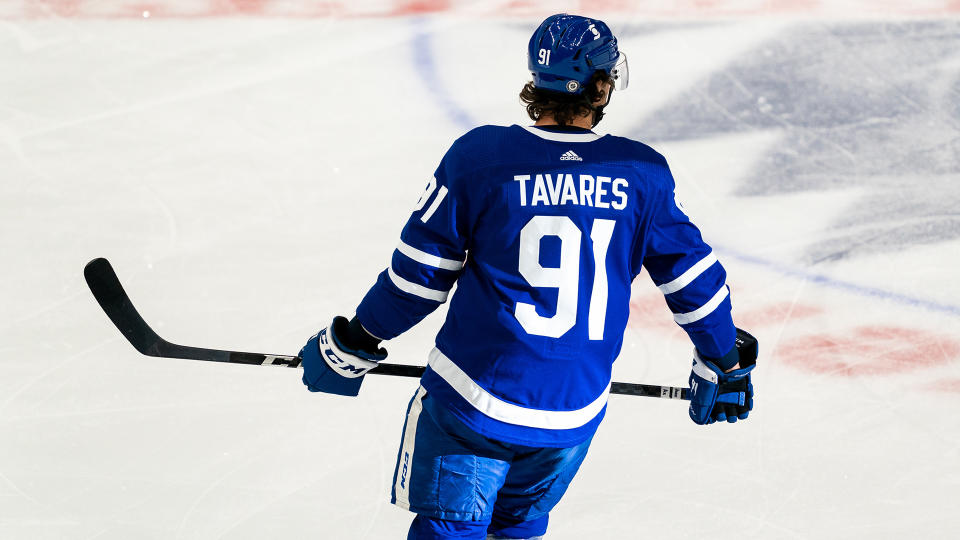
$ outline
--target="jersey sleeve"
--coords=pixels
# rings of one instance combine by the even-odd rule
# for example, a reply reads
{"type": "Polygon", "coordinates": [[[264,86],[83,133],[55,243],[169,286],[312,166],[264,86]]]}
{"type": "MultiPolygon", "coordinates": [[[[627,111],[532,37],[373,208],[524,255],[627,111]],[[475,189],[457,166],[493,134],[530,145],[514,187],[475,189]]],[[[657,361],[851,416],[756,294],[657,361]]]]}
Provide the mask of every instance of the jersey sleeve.
{"type": "Polygon", "coordinates": [[[683,328],[701,354],[714,358],[721,358],[735,346],[736,329],[732,321],[729,288],[726,283],[726,272],[709,245],[703,241],[700,231],[689,219],[676,202],[673,191],[674,183],[668,169],[669,187],[660,192],[654,205],[653,216],[647,236],[643,265],[665,298],[677,324],[683,328]]]}
{"type": "Polygon", "coordinates": [[[388,268],[383,271],[357,308],[357,317],[366,330],[380,339],[392,339],[415,325],[445,302],[465,263],[469,230],[464,183],[458,176],[462,166],[456,143],[444,157],[404,227],[388,268]]]}

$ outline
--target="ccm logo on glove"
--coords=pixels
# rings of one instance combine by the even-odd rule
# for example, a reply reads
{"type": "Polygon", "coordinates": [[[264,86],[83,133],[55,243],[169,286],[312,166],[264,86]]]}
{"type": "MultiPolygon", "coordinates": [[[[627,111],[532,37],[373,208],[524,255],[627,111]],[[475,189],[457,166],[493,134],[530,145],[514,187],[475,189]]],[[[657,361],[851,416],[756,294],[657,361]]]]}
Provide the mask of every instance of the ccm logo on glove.
{"type": "Polygon", "coordinates": [[[304,371],[303,382],[310,391],[351,396],[358,395],[363,377],[369,370],[375,368],[378,362],[386,358],[387,351],[378,347],[379,340],[362,334],[362,328],[358,322],[353,330],[345,317],[334,317],[332,324],[314,335],[300,351],[304,371]]]}
{"type": "Polygon", "coordinates": [[[376,362],[369,362],[363,361],[357,358],[352,359],[359,365],[351,364],[342,359],[337,353],[336,345],[331,342],[328,337],[327,329],[323,329],[317,335],[322,355],[330,367],[340,372],[342,376],[353,378],[362,376],[371,369],[376,366],[376,362]]]}

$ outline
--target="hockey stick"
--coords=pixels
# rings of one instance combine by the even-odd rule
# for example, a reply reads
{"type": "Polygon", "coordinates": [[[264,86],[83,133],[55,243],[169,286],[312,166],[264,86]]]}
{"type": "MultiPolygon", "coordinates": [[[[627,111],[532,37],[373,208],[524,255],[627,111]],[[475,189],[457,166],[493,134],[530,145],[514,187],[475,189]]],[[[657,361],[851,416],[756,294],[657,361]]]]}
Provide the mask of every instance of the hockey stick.
{"type": "MultiPolygon", "coordinates": [[[[84,269],[85,280],[98,303],[113,323],[136,350],[148,356],[255,365],[271,365],[295,368],[301,367],[301,359],[295,356],[263,354],[201,348],[174,344],[160,337],[146,322],[133,305],[108,260],[104,258],[98,258],[89,262],[84,269]]],[[[641,384],[612,382],[610,393],[619,394],[689,400],[688,389],[675,387],[641,384]]],[[[374,374],[420,378],[426,367],[385,363],[381,363],[368,373],[374,374]]]]}

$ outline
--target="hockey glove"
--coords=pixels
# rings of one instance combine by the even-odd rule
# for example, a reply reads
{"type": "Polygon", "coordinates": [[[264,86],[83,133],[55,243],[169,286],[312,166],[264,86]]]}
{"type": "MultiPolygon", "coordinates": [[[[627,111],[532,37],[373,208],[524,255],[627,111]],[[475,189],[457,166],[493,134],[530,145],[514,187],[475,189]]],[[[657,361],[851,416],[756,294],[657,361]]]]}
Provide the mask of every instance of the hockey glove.
{"type": "Polygon", "coordinates": [[[345,317],[337,316],[328,328],[322,330],[308,341],[300,352],[304,374],[302,380],[311,392],[322,392],[348,396],[357,396],[365,373],[376,366],[378,362],[386,358],[387,351],[378,347],[379,341],[365,332],[356,320],[348,321],[345,317]]]}
{"type": "Polygon", "coordinates": [[[698,424],[710,424],[717,421],[735,422],[739,419],[746,419],[753,407],[753,386],[751,380],[751,371],[755,368],[758,351],[757,339],[745,331],[738,329],[735,348],[721,359],[712,359],[701,356],[698,350],[694,351],[693,368],[689,379],[691,400],[689,411],[691,419],[698,424]],[[739,368],[728,372],[720,366],[732,367],[739,362],[739,368]]]}

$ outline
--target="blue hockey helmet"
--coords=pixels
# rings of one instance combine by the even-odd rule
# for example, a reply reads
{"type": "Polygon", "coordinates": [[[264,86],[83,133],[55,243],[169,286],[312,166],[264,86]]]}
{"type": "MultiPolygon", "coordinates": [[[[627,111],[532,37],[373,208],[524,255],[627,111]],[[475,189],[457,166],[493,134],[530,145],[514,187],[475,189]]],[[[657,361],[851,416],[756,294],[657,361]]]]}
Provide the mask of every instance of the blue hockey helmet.
{"type": "Polygon", "coordinates": [[[530,39],[528,47],[528,65],[533,77],[534,87],[570,94],[580,94],[596,71],[604,71],[612,77],[618,90],[626,88],[629,80],[626,58],[618,49],[617,40],[604,22],[576,15],[558,14],[549,17],[541,23],[530,39]]]}

